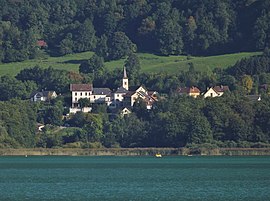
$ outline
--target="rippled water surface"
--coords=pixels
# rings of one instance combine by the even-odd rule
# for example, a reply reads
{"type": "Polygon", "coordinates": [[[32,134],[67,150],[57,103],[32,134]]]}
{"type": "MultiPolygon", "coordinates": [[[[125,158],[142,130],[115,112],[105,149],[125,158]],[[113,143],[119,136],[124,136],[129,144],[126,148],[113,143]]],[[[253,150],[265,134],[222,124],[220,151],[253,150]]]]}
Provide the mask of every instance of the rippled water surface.
{"type": "Polygon", "coordinates": [[[48,157],[44,156],[38,157],[34,157],[28,156],[27,158],[23,157],[0,157],[0,200],[20,201],[27,200],[55,200],[59,201],[63,200],[76,200],[80,201],[87,200],[164,200],[218,200],[230,201],[241,200],[245,201],[264,200],[270,200],[270,157],[164,157],[160,158],[148,157],[48,157]]]}

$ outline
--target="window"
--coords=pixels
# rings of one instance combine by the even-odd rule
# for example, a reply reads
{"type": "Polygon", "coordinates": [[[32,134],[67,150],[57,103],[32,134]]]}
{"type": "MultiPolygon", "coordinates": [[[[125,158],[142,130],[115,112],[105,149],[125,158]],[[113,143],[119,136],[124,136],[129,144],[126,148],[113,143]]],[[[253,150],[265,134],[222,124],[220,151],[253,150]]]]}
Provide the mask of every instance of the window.
{"type": "Polygon", "coordinates": [[[80,93],[80,96],[82,96],[82,93],[80,93]]]}
{"type": "Polygon", "coordinates": [[[75,96],[77,96],[77,92],[75,92],[75,96]]]}
{"type": "Polygon", "coordinates": [[[87,92],[85,92],[85,96],[87,96],[87,92]]]}
{"type": "Polygon", "coordinates": [[[90,91],[89,93],[89,97],[91,95],[90,91]]]}
{"type": "Polygon", "coordinates": [[[77,101],[77,98],[75,98],[75,101],[77,101]]]}

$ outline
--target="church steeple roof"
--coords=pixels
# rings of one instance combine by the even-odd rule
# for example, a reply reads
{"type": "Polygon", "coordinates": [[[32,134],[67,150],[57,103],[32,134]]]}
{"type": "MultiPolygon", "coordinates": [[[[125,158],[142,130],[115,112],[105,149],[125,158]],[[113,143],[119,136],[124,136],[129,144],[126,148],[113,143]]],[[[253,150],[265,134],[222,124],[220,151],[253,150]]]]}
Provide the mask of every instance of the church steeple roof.
{"type": "Polygon", "coordinates": [[[124,65],[123,74],[123,79],[129,78],[127,76],[126,67],[124,65]]]}

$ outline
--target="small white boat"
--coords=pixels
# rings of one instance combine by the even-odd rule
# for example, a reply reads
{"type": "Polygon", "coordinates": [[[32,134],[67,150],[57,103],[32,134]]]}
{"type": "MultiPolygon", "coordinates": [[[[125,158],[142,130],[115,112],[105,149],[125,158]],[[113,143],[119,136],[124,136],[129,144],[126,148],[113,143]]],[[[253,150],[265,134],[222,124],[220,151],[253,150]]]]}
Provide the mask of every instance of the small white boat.
{"type": "Polygon", "coordinates": [[[155,154],[155,157],[160,158],[163,156],[160,154],[155,154]]]}

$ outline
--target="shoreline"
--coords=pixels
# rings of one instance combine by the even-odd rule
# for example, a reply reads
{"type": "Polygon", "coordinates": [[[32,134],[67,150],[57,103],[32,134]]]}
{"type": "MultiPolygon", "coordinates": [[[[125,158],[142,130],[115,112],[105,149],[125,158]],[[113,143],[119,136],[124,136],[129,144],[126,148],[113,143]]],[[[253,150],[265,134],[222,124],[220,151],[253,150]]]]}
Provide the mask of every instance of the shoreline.
{"type": "Polygon", "coordinates": [[[66,148],[49,149],[43,148],[25,148],[15,149],[7,148],[5,149],[0,149],[0,156],[155,156],[157,153],[163,156],[189,156],[193,155],[200,156],[270,156],[270,148],[216,148],[212,149],[206,148],[110,148],[88,149],[66,148]]]}

